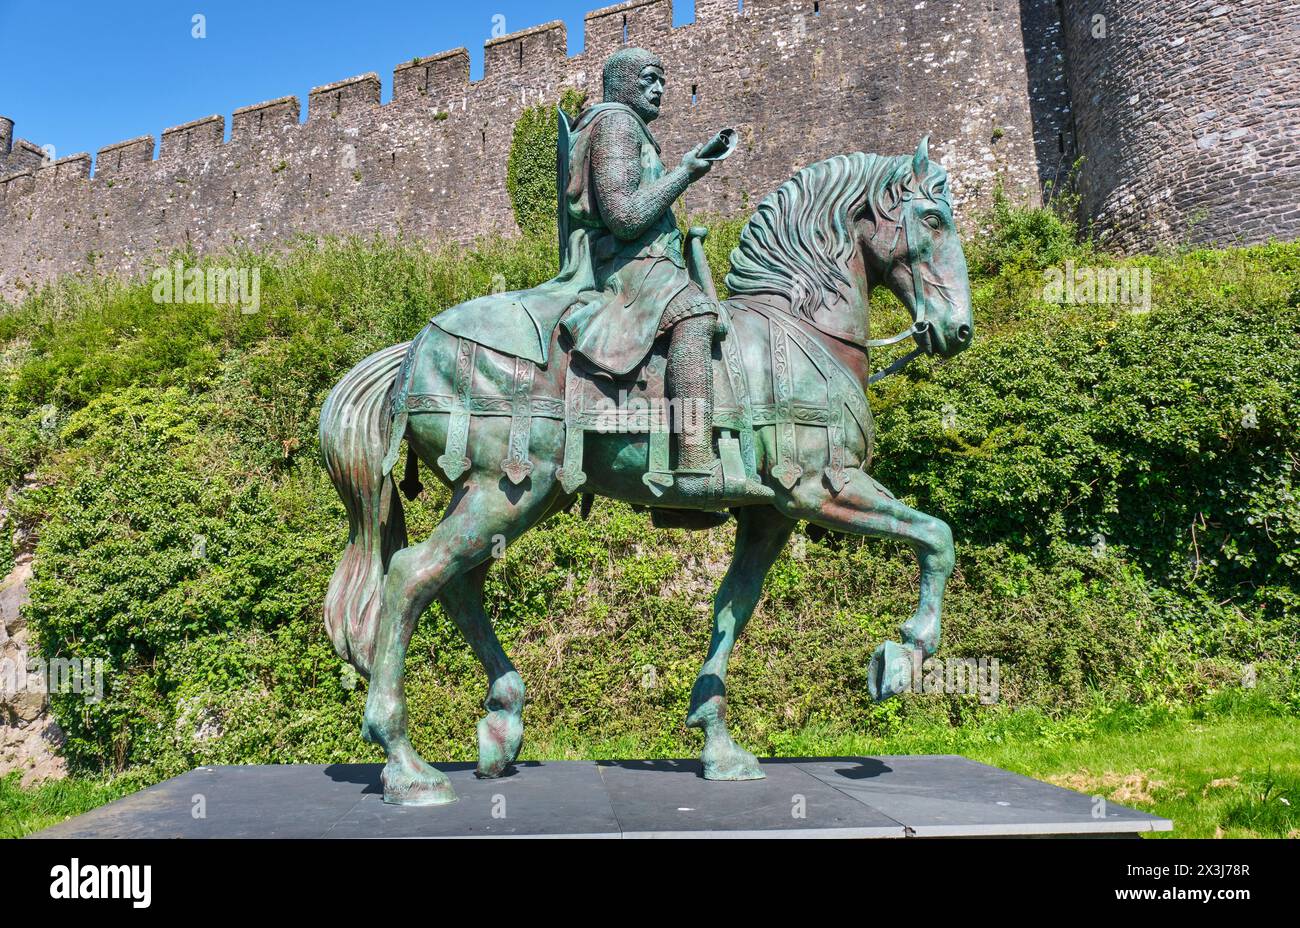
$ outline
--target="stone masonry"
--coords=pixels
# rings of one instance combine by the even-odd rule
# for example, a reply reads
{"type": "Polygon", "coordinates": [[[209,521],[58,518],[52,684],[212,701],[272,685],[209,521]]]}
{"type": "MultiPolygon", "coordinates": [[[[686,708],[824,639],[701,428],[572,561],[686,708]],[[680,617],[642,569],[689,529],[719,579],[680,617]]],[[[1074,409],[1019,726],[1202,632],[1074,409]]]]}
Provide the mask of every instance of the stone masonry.
{"type": "Polygon", "coordinates": [[[1155,241],[1247,243],[1300,237],[1300,3],[1290,0],[1064,0],[1063,17],[1067,70],[1079,153],[1085,158],[1079,177],[1082,210],[1117,247],[1130,251],[1155,241]]]}
{"type": "Polygon", "coordinates": [[[1292,60],[1300,5],[1280,0],[1177,4],[1154,0],[778,0],[696,0],[695,23],[673,28],[670,0],[635,0],[586,14],[583,52],[568,58],[564,23],[548,23],[488,41],[483,80],[470,82],[468,52],[462,48],[405,61],[393,70],[391,102],[380,106],[380,77],[372,73],[313,88],[303,118],[294,95],[238,109],[229,121],[217,114],[150,135],[105,146],[93,160],[85,153],[46,163],[39,147],[13,137],[13,123],[0,119],[0,294],[12,299],[58,274],[88,269],[129,274],[147,272],[176,247],[211,252],[236,243],[263,246],[306,234],[376,233],[462,241],[515,228],[503,180],[513,124],[523,107],[558,100],[565,87],[578,87],[598,99],[602,61],[624,42],[657,50],[665,60],[670,85],[663,115],[654,127],[669,163],[725,125],[737,127],[742,141],[735,155],[686,194],[686,210],[741,214],[802,166],[843,151],[911,152],[923,134],[950,173],[963,223],[1000,182],[1015,197],[1034,204],[1065,180],[1078,152],[1086,156],[1079,179],[1084,213],[1126,251],[1171,238],[1250,241],[1300,235],[1296,191],[1300,80],[1292,60]],[[1095,15],[1106,17],[1108,39],[1092,39],[1095,15]]]}

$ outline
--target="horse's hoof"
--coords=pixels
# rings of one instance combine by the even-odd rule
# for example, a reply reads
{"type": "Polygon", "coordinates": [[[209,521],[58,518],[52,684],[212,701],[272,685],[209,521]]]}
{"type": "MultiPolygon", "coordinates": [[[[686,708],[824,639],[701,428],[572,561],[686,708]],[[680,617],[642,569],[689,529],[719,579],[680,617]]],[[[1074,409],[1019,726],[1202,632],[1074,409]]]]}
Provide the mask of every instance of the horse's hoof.
{"type": "Polygon", "coordinates": [[[516,712],[502,711],[493,711],[477,723],[479,755],[476,773],[480,778],[495,778],[501,776],[517,758],[522,745],[523,725],[521,717],[516,712]]]}
{"type": "Polygon", "coordinates": [[[878,647],[871,658],[867,675],[869,693],[874,701],[882,701],[907,691],[911,688],[913,664],[911,651],[891,641],[887,641],[878,647]]]}
{"type": "Polygon", "coordinates": [[[733,742],[729,741],[716,748],[706,745],[702,755],[703,775],[706,780],[727,781],[763,780],[765,776],[755,756],[733,742]]]}
{"type": "Polygon", "coordinates": [[[390,762],[385,767],[381,777],[383,788],[383,801],[388,804],[414,806],[436,805],[454,802],[458,799],[450,782],[443,773],[427,765],[414,771],[390,762]]]}

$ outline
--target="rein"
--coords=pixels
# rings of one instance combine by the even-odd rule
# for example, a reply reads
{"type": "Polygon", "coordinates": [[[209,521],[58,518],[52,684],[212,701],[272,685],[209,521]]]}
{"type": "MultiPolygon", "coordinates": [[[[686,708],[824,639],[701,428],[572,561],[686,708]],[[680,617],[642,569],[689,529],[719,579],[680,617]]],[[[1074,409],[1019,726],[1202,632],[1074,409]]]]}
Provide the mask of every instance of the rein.
{"type": "MultiPolygon", "coordinates": [[[[868,384],[873,384],[884,378],[900,371],[926,350],[919,340],[931,328],[926,316],[926,302],[917,260],[911,246],[913,231],[911,227],[915,221],[906,206],[913,196],[913,192],[908,190],[903,192],[900,202],[901,216],[895,227],[895,236],[889,252],[892,258],[902,237],[908,249],[909,265],[914,296],[913,323],[908,328],[891,337],[878,339],[871,339],[866,342],[867,348],[880,348],[895,344],[911,337],[918,340],[918,348],[898,359],[882,370],[869,376],[868,384]]],[[[873,242],[881,229],[878,225],[872,236],[873,242]]]]}

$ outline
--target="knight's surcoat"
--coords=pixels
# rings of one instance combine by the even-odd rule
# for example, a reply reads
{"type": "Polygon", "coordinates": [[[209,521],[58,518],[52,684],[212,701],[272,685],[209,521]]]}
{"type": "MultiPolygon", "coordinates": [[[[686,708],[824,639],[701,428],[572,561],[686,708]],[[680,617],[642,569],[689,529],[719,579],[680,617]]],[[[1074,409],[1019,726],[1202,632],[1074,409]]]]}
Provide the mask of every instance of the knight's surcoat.
{"type": "Polygon", "coordinates": [[[571,228],[587,230],[596,290],[581,294],[578,302],[560,322],[572,335],[576,352],[610,373],[621,374],[635,367],[649,351],[656,335],[669,324],[689,315],[712,310],[704,296],[690,280],[683,255],[682,236],[670,209],[633,241],[620,239],[606,227],[601,212],[591,155],[591,143],[596,125],[603,119],[615,118],[637,134],[641,168],[639,186],[651,185],[666,173],[658,145],[646,125],[631,108],[615,102],[592,106],[577,123],[571,151],[566,202],[571,228]]]}

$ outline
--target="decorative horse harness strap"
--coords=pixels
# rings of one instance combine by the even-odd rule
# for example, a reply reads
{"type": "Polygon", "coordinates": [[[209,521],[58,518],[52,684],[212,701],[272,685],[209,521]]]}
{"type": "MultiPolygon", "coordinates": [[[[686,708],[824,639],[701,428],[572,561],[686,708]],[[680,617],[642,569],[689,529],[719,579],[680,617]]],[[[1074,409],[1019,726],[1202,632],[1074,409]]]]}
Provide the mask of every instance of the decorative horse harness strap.
{"type": "Polygon", "coordinates": [[[827,430],[828,461],[824,473],[833,491],[839,493],[847,482],[846,465],[847,414],[855,419],[866,441],[865,463],[871,459],[874,441],[874,424],[869,405],[860,385],[824,345],[805,328],[806,324],[783,312],[754,305],[747,307],[769,321],[774,404],[760,404],[754,408],[753,421],[755,426],[772,425],[776,428],[775,459],[770,472],[785,488],[790,489],[804,475],[798,461],[796,425],[822,426],[827,430]],[[825,404],[795,401],[790,344],[796,345],[809,360],[827,384],[825,404]]]}
{"type": "MultiPolygon", "coordinates": [[[[865,343],[868,348],[886,347],[911,337],[917,340],[918,347],[908,354],[896,360],[884,369],[870,376],[867,383],[872,384],[903,369],[914,359],[925,352],[930,324],[927,318],[927,308],[922,277],[916,255],[911,246],[915,238],[915,220],[907,204],[916,196],[913,190],[903,190],[900,200],[900,217],[895,226],[895,236],[888,253],[892,256],[898,247],[899,238],[903,236],[909,257],[909,267],[914,298],[913,313],[914,321],[910,327],[891,337],[880,339],[870,339],[865,343]]],[[[879,223],[872,235],[873,241],[882,229],[879,223]]]]}
{"type": "MultiPolygon", "coordinates": [[[[410,414],[432,412],[449,414],[445,449],[436,462],[451,482],[458,479],[472,466],[468,454],[468,434],[471,416],[511,417],[507,455],[501,463],[502,472],[516,486],[528,477],[533,468],[530,456],[531,423],[534,417],[562,420],[566,417],[563,399],[532,395],[536,365],[527,359],[513,358],[513,375],[505,395],[482,395],[471,392],[476,354],[481,347],[467,338],[457,338],[453,390],[452,394],[410,393],[414,360],[431,327],[426,327],[411,344],[390,396],[390,411],[393,416],[389,448],[383,464],[383,472],[386,476],[395,466],[410,414]]],[[[419,493],[418,471],[414,454],[408,454],[407,477],[401,486],[410,498],[419,493]]]]}

